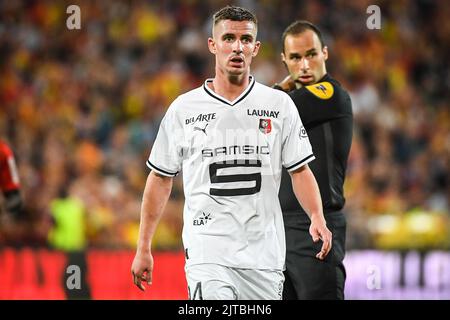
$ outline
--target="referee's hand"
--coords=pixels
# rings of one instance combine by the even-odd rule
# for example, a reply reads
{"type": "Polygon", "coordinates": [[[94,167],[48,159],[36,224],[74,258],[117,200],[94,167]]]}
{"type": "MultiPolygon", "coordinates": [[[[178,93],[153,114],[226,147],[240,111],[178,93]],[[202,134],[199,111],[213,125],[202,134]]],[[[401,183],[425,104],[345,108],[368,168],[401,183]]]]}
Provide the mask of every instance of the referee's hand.
{"type": "Polygon", "coordinates": [[[280,82],[275,84],[276,86],[280,87],[283,91],[288,92],[292,91],[292,90],[296,89],[296,86],[294,80],[290,77],[292,76],[288,75],[280,82]]]}
{"type": "Polygon", "coordinates": [[[326,227],[326,223],[324,219],[312,219],[309,231],[312,238],[314,242],[319,242],[317,241],[322,240],[322,247],[320,252],[316,254],[316,258],[321,259],[319,260],[324,260],[330,251],[332,246],[332,234],[330,230],[326,227]]]}

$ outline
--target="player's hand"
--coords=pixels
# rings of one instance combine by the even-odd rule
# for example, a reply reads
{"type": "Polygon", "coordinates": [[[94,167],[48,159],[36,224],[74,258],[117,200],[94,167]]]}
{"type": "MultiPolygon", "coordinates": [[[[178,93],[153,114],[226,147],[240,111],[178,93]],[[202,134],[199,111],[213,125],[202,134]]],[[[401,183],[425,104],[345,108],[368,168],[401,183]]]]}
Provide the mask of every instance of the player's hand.
{"type": "Polygon", "coordinates": [[[315,257],[319,259],[323,261],[330,251],[332,246],[332,234],[328,228],[326,227],[326,223],[324,217],[319,217],[311,220],[311,223],[309,231],[312,238],[314,242],[318,242],[320,239],[323,242],[321,250],[318,254],[317,253],[315,257]]]}
{"type": "Polygon", "coordinates": [[[133,278],[134,283],[140,290],[145,291],[145,288],[141,281],[147,282],[148,286],[152,284],[153,258],[150,251],[146,252],[142,252],[138,250],[135,256],[132,264],[131,271],[133,278]]]}
{"type": "Polygon", "coordinates": [[[283,91],[288,92],[293,90],[296,89],[295,83],[293,79],[289,76],[287,76],[279,83],[278,84],[282,89],[283,91]]]}

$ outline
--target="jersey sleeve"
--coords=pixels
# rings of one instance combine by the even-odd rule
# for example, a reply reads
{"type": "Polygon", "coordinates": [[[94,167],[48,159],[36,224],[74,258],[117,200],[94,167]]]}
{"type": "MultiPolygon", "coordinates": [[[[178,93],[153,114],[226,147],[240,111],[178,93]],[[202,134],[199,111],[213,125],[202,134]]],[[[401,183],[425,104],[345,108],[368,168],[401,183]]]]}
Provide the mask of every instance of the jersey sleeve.
{"type": "Polygon", "coordinates": [[[315,159],[309,139],[305,129],[303,126],[300,116],[293,102],[286,93],[285,103],[287,108],[287,116],[284,120],[283,137],[282,162],[284,167],[289,171],[293,171],[315,159]]]}
{"type": "Polygon", "coordinates": [[[8,191],[17,190],[20,188],[20,184],[18,172],[13,153],[11,149],[4,143],[0,143],[0,189],[4,192],[8,191]]]}
{"type": "Polygon", "coordinates": [[[289,94],[297,107],[304,125],[307,129],[328,121],[345,117],[352,117],[352,108],[350,98],[346,92],[339,86],[327,81],[316,84],[304,87],[297,90],[293,90],[289,94]]]}
{"type": "Polygon", "coordinates": [[[154,143],[149,157],[146,164],[152,170],[162,175],[170,177],[176,176],[181,170],[182,162],[182,141],[184,140],[183,135],[183,128],[177,116],[175,106],[173,103],[170,108],[169,108],[161,122],[157,137],[154,143]]]}

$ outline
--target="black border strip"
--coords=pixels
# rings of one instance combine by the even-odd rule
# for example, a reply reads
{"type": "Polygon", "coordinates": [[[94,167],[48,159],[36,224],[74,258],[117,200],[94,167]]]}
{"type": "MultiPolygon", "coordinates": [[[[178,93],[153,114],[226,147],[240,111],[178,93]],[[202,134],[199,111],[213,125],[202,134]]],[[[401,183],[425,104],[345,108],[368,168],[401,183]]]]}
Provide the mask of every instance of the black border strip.
{"type": "Polygon", "coordinates": [[[223,103],[227,104],[228,105],[232,106],[232,104],[231,104],[227,101],[222,99],[219,97],[214,95],[206,89],[205,85],[204,87],[204,91],[205,90],[207,94],[223,103]]]}
{"type": "Polygon", "coordinates": [[[298,166],[304,162],[312,157],[314,157],[314,154],[310,154],[310,155],[298,162],[293,165],[290,166],[285,169],[288,170],[288,171],[297,166],[298,166]]]}
{"type": "Polygon", "coordinates": [[[249,87],[246,89],[247,91],[240,99],[233,103],[230,103],[219,96],[215,95],[206,88],[206,80],[203,86],[204,90],[212,97],[228,105],[233,106],[237,104],[243,100],[249,94],[253,88],[256,82],[254,78],[252,77],[251,83],[249,87]]]}
{"type": "Polygon", "coordinates": [[[147,161],[147,165],[152,168],[156,170],[156,171],[160,171],[162,173],[172,176],[176,176],[178,174],[178,170],[176,173],[172,173],[161,169],[154,165],[148,160],[147,161]]]}

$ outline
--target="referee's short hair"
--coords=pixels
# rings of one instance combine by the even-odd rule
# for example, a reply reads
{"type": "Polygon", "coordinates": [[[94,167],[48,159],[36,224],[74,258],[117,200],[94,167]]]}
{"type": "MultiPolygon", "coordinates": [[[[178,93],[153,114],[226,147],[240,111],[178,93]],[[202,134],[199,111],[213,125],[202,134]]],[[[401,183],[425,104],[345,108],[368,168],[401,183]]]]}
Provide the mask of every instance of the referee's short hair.
{"type": "Polygon", "coordinates": [[[308,21],[304,20],[297,20],[289,25],[284,31],[282,35],[282,37],[283,53],[285,50],[285,40],[288,35],[297,35],[309,30],[313,31],[318,37],[321,44],[321,48],[323,49],[324,45],[324,43],[322,35],[318,27],[312,23],[308,21]]]}

